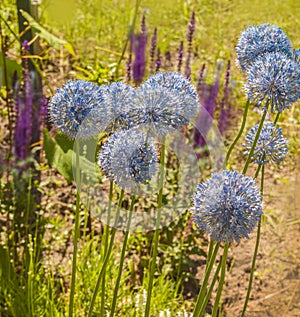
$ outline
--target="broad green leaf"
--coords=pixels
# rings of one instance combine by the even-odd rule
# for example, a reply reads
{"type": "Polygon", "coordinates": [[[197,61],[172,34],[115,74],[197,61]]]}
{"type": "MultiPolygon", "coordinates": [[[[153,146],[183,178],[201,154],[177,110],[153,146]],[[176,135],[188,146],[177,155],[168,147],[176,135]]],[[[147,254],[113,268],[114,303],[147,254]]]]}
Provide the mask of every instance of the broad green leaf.
{"type": "MultiPolygon", "coordinates": [[[[7,79],[8,83],[7,84],[10,89],[12,88],[12,82],[14,74],[16,72],[19,79],[21,77],[22,67],[15,61],[11,60],[6,57],[5,56],[5,61],[7,73],[7,79]]],[[[5,86],[6,86],[5,80],[5,76],[3,60],[3,54],[0,50],[0,87],[5,86]]]]}
{"type": "Polygon", "coordinates": [[[51,46],[55,49],[59,50],[61,46],[64,46],[68,51],[71,55],[75,56],[75,53],[73,49],[72,45],[63,39],[61,39],[51,33],[44,28],[28,13],[23,10],[19,10],[23,16],[29,23],[31,27],[34,31],[36,33],[42,38],[46,40],[49,44],[51,46]]]}
{"type": "Polygon", "coordinates": [[[64,152],[62,148],[58,145],[56,141],[51,138],[49,133],[45,128],[44,130],[44,148],[47,160],[48,160],[50,166],[58,170],[58,171],[66,180],[69,184],[73,179],[72,160],[72,155],[71,151],[64,152]]]}
{"type": "MultiPolygon", "coordinates": [[[[73,141],[69,140],[65,135],[59,134],[53,139],[50,135],[47,129],[44,129],[44,150],[48,161],[50,166],[56,169],[69,183],[74,180],[73,171],[73,157],[74,153],[73,148],[73,141]]],[[[80,170],[89,176],[91,183],[99,183],[99,174],[92,157],[90,159],[92,160],[87,159],[86,157],[80,156],[80,170]]]]}

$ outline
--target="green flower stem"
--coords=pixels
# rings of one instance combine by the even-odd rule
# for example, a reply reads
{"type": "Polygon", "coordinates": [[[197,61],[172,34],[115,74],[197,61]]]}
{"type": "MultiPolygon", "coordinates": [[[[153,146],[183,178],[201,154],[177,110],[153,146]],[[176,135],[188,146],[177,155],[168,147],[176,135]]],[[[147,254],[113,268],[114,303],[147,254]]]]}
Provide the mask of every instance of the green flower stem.
{"type": "Polygon", "coordinates": [[[228,251],[230,244],[228,243],[226,243],[224,249],[222,259],[221,269],[221,273],[219,283],[216,297],[213,308],[212,313],[212,317],[216,317],[219,307],[220,300],[224,283],[226,271],[226,262],[228,251]]]}
{"type": "Polygon", "coordinates": [[[159,233],[159,229],[161,217],[161,212],[163,193],[164,174],[165,156],[165,138],[162,139],[161,158],[160,167],[159,190],[158,198],[157,215],[156,219],[155,230],[153,240],[153,250],[151,262],[150,267],[150,272],[147,293],[147,298],[144,317],[149,317],[150,311],[150,306],[152,293],[154,276],[156,264],[156,259],[158,251],[159,233]]]}
{"type": "Polygon", "coordinates": [[[229,158],[233,149],[240,138],[244,130],[246,122],[248,111],[250,102],[249,98],[246,103],[243,115],[242,122],[240,129],[236,137],[230,146],[227,153],[224,164],[224,165],[225,170],[228,163],[229,158]]]}
{"type": "Polygon", "coordinates": [[[120,211],[124,195],[124,191],[122,188],[120,195],[116,213],[116,217],[115,221],[114,226],[111,231],[111,236],[109,246],[106,252],[102,266],[100,271],[98,277],[94,290],[91,301],[88,313],[88,317],[92,317],[93,309],[97,295],[97,294],[99,290],[102,279],[103,276],[110,257],[114,242],[115,235],[117,230],[116,227],[119,219],[120,211]]]}
{"type": "MultiPolygon", "coordinates": [[[[267,114],[267,110],[265,110],[261,119],[260,122],[256,135],[249,153],[247,157],[247,159],[243,170],[242,173],[244,176],[246,173],[248,168],[251,161],[252,157],[253,154],[258,140],[264,123],[267,114]]],[[[267,109],[267,106],[266,107],[267,109]]]]}
{"type": "Polygon", "coordinates": [[[213,291],[214,286],[216,282],[222,265],[222,261],[220,261],[216,270],[213,278],[208,291],[203,302],[202,303],[199,314],[200,317],[202,317],[203,313],[204,313],[208,302],[211,295],[213,291]]]}
{"type": "Polygon", "coordinates": [[[279,118],[281,114],[279,111],[276,116],[274,121],[274,125],[276,125],[279,118]]]}
{"type": "MultiPolygon", "coordinates": [[[[107,219],[107,225],[105,226],[104,241],[104,252],[103,257],[105,258],[106,253],[107,253],[109,238],[109,233],[110,227],[109,227],[111,212],[111,204],[113,196],[113,181],[110,181],[109,198],[108,204],[107,219]]],[[[106,268],[104,268],[102,283],[101,290],[102,288],[101,297],[101,307],[100,316],[103,317],[104,317],[105,299],[106,282],[105,275],[106,268]]]]}
{"type": "Polygon", "coordinates": [[[81,182],[80,178],[79,159],[79,144],[78,140],[75,140],[75,153],[76,157],[75,168],[76,168],[75,172],[77,188],[76,197],[76,202],[75,221],[75,225],[74,246],[72,264],[71,286],[69,304],[69,317],[73,317],[74,298],[75,292],[76,275],[77,263],[78,240],[80,233],[80,190],[81,182]]]}
{"type": "Polygon", "coordinates": [[[193,314],[193,317],[200,317],[200,311],[203,301],[205,297],[208,280],[212,270],[218,251],[219,247],[220,247],[220,243],[218,241],[215,246],[214,251],[210,259],[209,264],[205,273],[204,279],[200,290],[198,295],[195,307],[193,314]]]}
{"type": "MultiPolygon", "coordinates": [[[[259,245],[260,241],[261,225],[261,216],[258,223],[258,225],[257,234],[255,247],[253,256],[251,269],[250,272],[250,276],[248,285],[247,292],[245,300],[243,309],[241,315],[241,317],[244,317],[246,312],[247,307],[251,292],[254,274],[256,261],[259,245]]],[[[261,193],[263,196],[264,182],[264,170],[265,166],[263,165],[262,164],[261,179],[261,193]]]]}
{"type": "Polygon", "coordinates": [[[212,240],[210,240],[208,251],[207,256],[206,263],[206,267],[205,271],[207,271],[208,265],[209,262],[212,254],[214,245],[214,241],[212,240]]]}
{"type": "Polygon", "coordinates": [[[121,254],[120,263],[119,267],[118,274],[114,290],[113,298],[110,313],[110,317],[113,317],[114,315],[117,299],[118,292],[121,278],[125,255],[126,248],[129,235],[130,226],[131,224],[132,214],[135,202],[135,197],[133,196],[132,195],[131,202],[127,224],[126,231],[124,238],[123,243],[121,254]]]}
{"type": "Polygon", "coordinates": [[[262,165],[259,165],[255,173],[254,178],[255,180],[257,178],[261,169],[262,165]]]}

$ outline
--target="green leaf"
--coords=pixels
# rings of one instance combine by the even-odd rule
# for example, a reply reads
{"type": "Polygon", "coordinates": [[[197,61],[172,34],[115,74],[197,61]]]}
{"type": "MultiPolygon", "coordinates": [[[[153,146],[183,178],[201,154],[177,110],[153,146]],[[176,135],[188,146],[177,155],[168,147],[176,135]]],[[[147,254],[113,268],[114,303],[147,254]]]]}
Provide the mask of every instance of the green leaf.
{"type": "MultiPolygon", "coordinates": [[[[22,69],[21,65],[20,65],[15,61],[11,60],[6,57],[5,56],[5,61],[7,73],[7,78],[8,82],[7,84],[10,89],[12,88],[12,82],[14,74],[16,72],[19,79],[21,77],[22,69]]],[[[5,80],[4,65],[3,53],[1,50],[0,52],[0,87],[5,86],[6,86],[5,80]]]]}
{"type": "Polygon", "coordinates": [[[54,49],[59,50],[61,46],[64,46],[69,53],[75,57],[75,53],[73,49],[72,45],[63,39],[61,39],[51,33],[44,28],[28,13],[23,10],[19,10],[23,16],[29,23],[31,27],[34,31],[36,33],[42,38],[48,42],[50,46],[52,46],[54,49]]]}
{"type": "MultiPolygon", "coordinates": [[[[44,150],[48,161],[50,166],[54,168],[65,178],[68,183],[72,182],[74,180],[73,171],[73,159],[74,153],[73,149],[74,141],[70,140],[65,136],[58,133],[54,140],[50,135],[47,129],[44,129],[43,133],[44,135],[44,150]]],[[[99,183],[99,174],[94,162],[94,156],[91,155],[90,160],[83,156],[80,156],[80,160],[79,160],[82,176],[89,176],[89,182],[92,184],[99,183]]]]}
{"type": "Polygon", "coordinates": [[[47,160],[48,160],[50,166],[58,170],[58,171],[66,180],[69,184],[74,178],[73,179],[72,161],[72,152],[70,151],[64,152],[63,150],[56,141],[51,138],[49,133],[45,128],[44,130],[44,148],[47,160]]]}

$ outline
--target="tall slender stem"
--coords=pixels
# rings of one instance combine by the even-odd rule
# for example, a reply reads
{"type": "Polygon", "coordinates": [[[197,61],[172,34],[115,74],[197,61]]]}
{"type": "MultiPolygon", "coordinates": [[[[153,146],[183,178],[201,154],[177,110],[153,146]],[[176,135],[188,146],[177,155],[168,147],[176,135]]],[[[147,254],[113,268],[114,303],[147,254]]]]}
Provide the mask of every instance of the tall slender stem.
{"type": "Polygon", "coordinates": [[[208,291],[201,305],[200,311],[199,313],[199,317],[202,317],[203,313],[204,313],[205,309],[210,297],[211,297],[212,292],[218,276],[222,265],[222,261],[220,261],[218,265],[211,283],[208,291]]]}
{"type": "Polygon", "coordinates": [[[224,166],[226,169],[226,166],[228,163],[229,158],[233,149],[241,136],[244,130],[246,122],[248,111],[250,102],[249,98],[246,103],[243,115],[242,123],[239,131],[236,137],[232,143],[229,148],[225,159],[224,166]]]}
{"type": "Polygon", "coordinates": [[[221,269],[221,273],[218,288],[217,293],[214,304],[212,313],[212,317],[216,317],[219,308],[219,304],[221,296],[225,278],[226,270],[226,263],[227,255],[230,244],[228,243],[226,243],[224,249],[222,259],[221,269]]]}
{"type": "Polygon", "coordinates": [[[153,285],[154,275],[156,264],[156,259],[158,251],[159,231],[161,217],[161,213],[163,193],[164,174],[165,156],[165,136],[162,141],[161,156],[160,168],[159,189],[158,199],[157,214],[156,220],[155,229],[153,240],[153,250],[150,267],[150,272],[147,293],[147,298],[145,312],[145,317],[149,317],[150,311],[150,307],[153,285]]]}
{"type": "MultiPolygon", "coordinates": [[[[109,235],[109,230],[110,226],[109,226],[111,214],[111,204],[113,196],[113,182],[111,179],[110,183],[109,196],[108,206],[107,217],[107,222],[106,220],[107,225],[105,226],[104,243],[104,259],[108,249],[109,235]]],[[[104,317],[105,299],[105,294],[106,284],[105,273],[106,269],[104,268],[101,290],[101,307],[100,316],[103,317],[104,317]]]]}
{"type": "Polygon", "coordinates": [[[71,287],[69,305],[69,317],[73,317],[74,300],[75,290],[76,277],[77,261],[78,241],[80,230],[80,190],[81,182],[80,178],[79,159],[79,144],[78,140],[75,140],[75,151],[76,159],[75,166],[76,170],[75,171],[77,188],[76,195],[76,200],[75,223],[74,246],[72,264],[71,287]]]}
{"type": "Polygon", "coordinates": [[[215,246],[214,251],[210,259],[209,264],[206,271],[205,270],[205,275],[201,288],[199,292],[194,310],[193,315],[193,317],[200,317],[200,312],[201,306],[205,297],[208,280],[212,270],[218,251],[219,247],[220,247],[220,243],[218,241],[215,246]]]}
{"type": "MultiPolygon", "coordinates": [[[[261,225],[261,216],[258,223],[256,242],[252,262],[250,273],[250,276],[248,285],[247,292],[243,308],[241,315],[241,317],[244,317],[246,312],[247,307],[251,292],[254,274],[256,262],[257,255],[260,241],[261,225]]],[[[263,194],[264,184],[264,165],[262,165],[261,178],[261,194],[263,194]]]]}
{"type": "Polygon", "coordinates": [[[205,271],[207,271],[208,265],[209,262],[213,251],[214,241],[212,240],[210,240],[208,251],[207,256],[206,263],[206,267],[205,271]]]}
{"type": "Polygon", "coordinates": [[[2,24],[0,20],[0,27],[1,47],[3,63],[3,71],[5,87],[6,93],[5,100],[7,111],[8,118],[9,146],[8,160],[9,160],[12,154],[12,147],[13,141],[12,136],[13,130],[12,117],[11,108],[9,100],[9,96],[8,75],[8,71],[6,61],[6,47],[3,33],[2,32],[2,24]]]}
{"type": "Polygon", "coordinates": [[[242,173],[243,174],[245,175],[249,166],[250,163],[258,140],[264,123],[265,117],[266,119],[267,110],[265,110],[259,124],[258,129],[251,148],[249,154],[248,154],[246,162],[243,170],[242,173]]]}
{"type": "Polygon", "coordinates": [[[124,191],[122,188],[120,195],[116,213],[116,217],[115,221],[114,226],[111,231],[111,236],[109,246],[104,258],[104,260],[100,271],[98,277],[95,288],[94,289],[88,313],[88,317],[92,317],[94,304],[101,284],[102,278],[106,269],[106,267],[110,258],[111,252],[113,247],[115,235],[117,230],[116,227],[118,223],[120,214],[120,210],[122,203],[124,195],[124,191]]]}
{"type": "Polygon", "coordinates": [[[134,208],[135,198],[136,197],[132,196],[131,201],[131,202],[127,224],[126,231],[124,238],[123,243],[121,254],[120,263],[119,267],[118,274],[114,290],[113,298],[111,307],[110,312],[110,317],[113,317],[115,312],[116,305],[118,292],[121,278],[125,255],[130,228],[132,216],[133,208],[134,208]]]}
{"type": "Polygon", "coordinates": [[[257,178],[261,169],[261,166],[263,165],[259,165],[255,173],[254,178],[255,180],[257,178]]]}
{"type": "Polygon", "coordinates": [[[274,121],[274,125],[276,125],[281,114],[279,111],[276,116],[274,121]]]}

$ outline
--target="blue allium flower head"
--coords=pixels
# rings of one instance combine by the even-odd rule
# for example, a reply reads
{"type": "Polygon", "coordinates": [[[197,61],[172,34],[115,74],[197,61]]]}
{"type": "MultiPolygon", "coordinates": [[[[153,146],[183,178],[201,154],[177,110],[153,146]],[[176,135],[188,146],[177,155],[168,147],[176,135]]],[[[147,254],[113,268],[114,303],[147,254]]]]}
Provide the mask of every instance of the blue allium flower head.
{"type": "MultiPolygon", "coordinates": [[[[263,165],[270,161],[278,163],[282,161],[288,151],[287,146],[287,140],[282,137],[282,132],[281,128],[277,128],[274,124],[270,122],[266,122],[262,129],[258,140],[251,160],[260,165],[263,165]]],[[[254,126],[248,134],[245,139],[246,143],[242,145],[247,149],[244,154],[248,155],[252,146],[258,129],[258,125],[254,126]]]]}
{"type": "Polygon", "coordinates": [[[186,118],[189,121],[195,117],[199,113],[200,103],[196,89],[186,78],[179,73],[175,72],[162,72],[156,74],[143,83],[143,85],[152,88],[156,86],[165,88],[172,91],[182,102],[178,105],[178,110],[182,116],[186,118]]]}
{"type": "Polygon", "coordinates": [[[241,238],[248,238],[250,234],[256,225],[262,213],[262,199],[259,188],[255,187],[255,182],[251,177],[247,177],[235,171],[229,171],[225,170],[221,172],[212,174],[211,178],[204,183],[200,183],[197,187],[196,193],[193,198],[194,202],[192,209],[193,219],[199,231],[209,234],[213,240],[220,242],[239,242],[241,238]]]}
{"type": "Polygon", "coordinates": [[[298,63],[299,66],[300,64],[300,49],[296,50],[295,48],[294,53],[294,59],[296,63],[298,63]]]}
{"type": "MultiPolygon", "coordinates": [[[[126,119],[126,115],[129,102],[131,94],[134,90],[134,88],[125,84],[121,82],[115,82],[108,85],[102,86],[100,87],[104,93],[105,103],[107,111],[109,111],[112,122],[106,127],[106,132],[112,132],[118,129],[128,129],[128,123],[126,119]]],[[[101,116],[102,107],[101,103],[93,112],[94,117],[100,116],[96,113],[100,110],[100,114],[101,116]]]]}
{"type": "Polygon", "coordinates": [[[89,137],[97,134],[110,119],[111,113],[106,111],[104,101],[103,93],[99,87],[90,82],[78,80],[80,81],[70,81],[63,85],[63,87],[56,92],[49,104],[50,116],[51,119],[59,131],[66,134],[71,138],[75,138],[76,136],[83,137],[89,137]],[[98,115],[96,118],[89,113],[98,106],[98,109],[100,104],[102,111],[97,111],[98,115]],[[80,125],[84,122],[83,126],[80,125]]]}
{"type": "Polygon", "coordinates": [[[276,111],[281,112],[286,108],[289,108],[290,104],[297,101],[300,96],[300,66],[284,55],[277,53],[272,53],[270,54],[266,54],[258,59],[256,61],[247,71],[248,77],[248,81],[245,86],[249,99],[260,105],[264,102],[268,102],[272,112],[276,111]]]}
{"type": "Polygon", "coordinates": [[[200,105],[196,91],[190,83],[182,76],[176,73],[159,73],[143,83],[134,93],[131,100],[131,109],[128,114],[128,118],[132,126],[141,125],[146,126],[151,133],[162,136],[171,131],[182,128],[185,125],[195,116],[200,105]]]}
{"type": "Polygon", "coordinates": [[[145,134],[134,129],[130,130],[120,130],[113,135],[102,148],[98,162],[106,176],[123,188],[136,189],[139,184],[145,184],[150,181],[156,170],[157,157],[154,145],[152,143],[145,134]]]}
{"type": "Polygon", "coordinates": [[[248,27],[240,36],[238,43],[236,47],[237,61],[242,70],[245,71],[254,63],[257,58],[267,53],[276,53],[276,52],[284,54],[289,58],[293,57],[292,56],[292,46],[290,41],[285,33],[278,26],[267,24],[260,24],[262,25],[248,27]]]}

